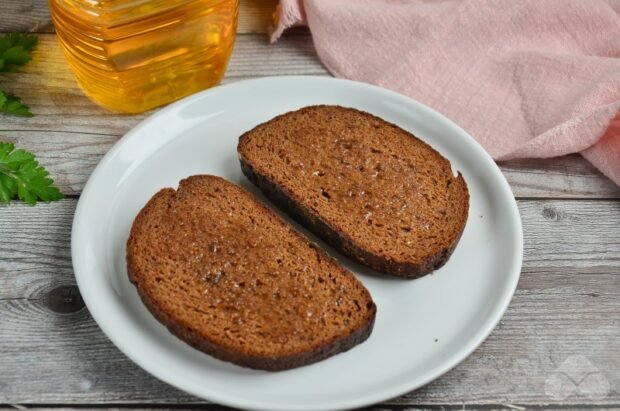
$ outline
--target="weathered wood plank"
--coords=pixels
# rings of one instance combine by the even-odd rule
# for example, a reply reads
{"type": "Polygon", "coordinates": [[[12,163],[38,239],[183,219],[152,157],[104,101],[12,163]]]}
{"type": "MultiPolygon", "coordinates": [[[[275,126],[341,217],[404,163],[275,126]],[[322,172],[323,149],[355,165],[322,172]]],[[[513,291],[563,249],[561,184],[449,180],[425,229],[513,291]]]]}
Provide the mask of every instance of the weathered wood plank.
{"type": "MultiPolygon", "coordinates": [[[[17,31],[21,32],[52,33],[54,30],[51,20],[47,0],[31,0],[27,1],[17,0],[4,0],[0,2],[0,33],[17,31]]],[[[238,28],[238,33],[265,33],[274,20],[272,16],[278,0],[240,0],[240,5],[238,28]]]]}
{"type": "Polygon", "coordinates": [[[238,33],[266,33],[270,26],[274,25],[274,14],[278,0],[240,0],[239,9],[238,33]]]}
{"type": "MultiPolygon", "coordinates": [[[[620,295],[620,201],[521,200],[519,206],[524,224],[525,240],[524,269],[517,293],[506,314],[489,339],[465,362],[429,386],[389,402],[394,405],[425,404],[431,405],[462,404],[548,404],[576,406],[582,404],[614,405],[620,403],[620,295]],[[562,400],[546,394],[545,383],[562,363],[576,356],[583,356],[599,369],[611,388],[606,396],[592,399],[578,392],[562,400]]],[[[150,377],[122,355],[102,334],[85,309],[75,291],[69,251],[70,227],[76,199],[68,199],[60,202],[33,207],[17,204],[2,209],[0,213],[0,322],[0,403],[74,403],[179,403],[188,404],[200,401],[150,377]]]]}
{"type": "MultiPolygon", "coordinates": [[[[86,134],[94,134],[121,135],[149,114],[133,116],[114,113],[99,107],[93,103],[82,93],[66,63],[62,52],[55,35],[43,35],[31,63],[18,73],[4,74],[2,83],[6,91],[16,93],[30,106],[36,117],[26,119],[17,117],[5,116],[0,117],[0,135],[4,136],[13,131],[27,130],[64,132],[86,134]]],[[[252,77],[275,75],[312,74],[327,74],[326,70],[317,59],[309,35],[289,35],[276,45],[269,45],[265,36],[259,35],[245,35],[238,38],[224,82],[229,82],[252,77]]]]}
{"type": "MultiPolygon", "coordinates": [[[[107,129],[103,129],[96,133],[43,130],[3,130],[0,124],[0,141],[11,141],[21,147],[38,153],[39,159],[51,172],[62,191],[67,194],[78,194],[82,189],[90,174],[103,156],[123,133],[106,133],[107,129]]],[[[578,154],[552,159],[532,159],[501,163],[500,168],[512,188],[514,195],[518,198],[620,198],[620,188],[604,176],[589,163],[578,154]]],[[[143,117],[127,119],[127,131],[143,117]]]]}
{"type": "MultiPolygon", "coordinates": [[[[44,35],[32,63],[21,72],[8,75],[6,85],[9,90],[21,96],[31,107],[36,116],[31,118],[0,117],[0,140],[17,142],[20,146],[37,152],[43,164],[49,167],[62,190],[68,194],[76,194],[80,192],[88,176],[103,154],[126,132],[149,114],[130,116],[108,112],[90,102],[79,89],[67,67],[55,36],[44,35]]],[[[620,189],[577,154],[557,159],[543,160],[524,160],[505,162],[500,165],[516,196],[523,197],[620,198],[620,189]]],[[[263,35],[240,35],[224,83],[257,76],[299,74],[327,75],[326,71],[316,57],[309,34],[286,35],[277,45],[269,45],[263,35]]]]}
{"type": "Polygon", "coordinates": [[[53,32],[53,27],[47,3],[47,0],[32,0],[28,1],[14,0],[3,0],[0,4],[0,16],[3,16],[0,20],[0,33],[17,31],[20,32],[53,32]]]}
{"type": "Polygon", "coordinates": [[[504,175],[510,184],[513,192],[517,197],[527,197],[576,198],[620,198],[620,187],[616,186],[612,181],[600,173],[592,164],[588,162],[579,154],[574,154],[557,158],[547,159],[529,159],[506,161],[499,164],[504,175]]]}

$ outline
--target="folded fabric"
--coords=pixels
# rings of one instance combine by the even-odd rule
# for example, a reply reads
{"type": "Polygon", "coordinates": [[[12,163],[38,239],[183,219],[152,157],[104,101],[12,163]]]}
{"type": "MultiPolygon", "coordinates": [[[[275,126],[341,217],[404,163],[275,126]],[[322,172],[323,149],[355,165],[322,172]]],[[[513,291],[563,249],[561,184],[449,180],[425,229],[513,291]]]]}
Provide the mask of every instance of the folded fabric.
{"type": "Polygon", "coordinates": [[[271,36],[273,42],[290,26],[304,24],[309,26],[319,58],[333,75],[375,84],[403,93],[436,109],[468,131],[497,160],[534,157],[543,158],[579,152],[620,186],[620,4],[620,0],[293,0],[281,0],[277,25],[271,36]]]}

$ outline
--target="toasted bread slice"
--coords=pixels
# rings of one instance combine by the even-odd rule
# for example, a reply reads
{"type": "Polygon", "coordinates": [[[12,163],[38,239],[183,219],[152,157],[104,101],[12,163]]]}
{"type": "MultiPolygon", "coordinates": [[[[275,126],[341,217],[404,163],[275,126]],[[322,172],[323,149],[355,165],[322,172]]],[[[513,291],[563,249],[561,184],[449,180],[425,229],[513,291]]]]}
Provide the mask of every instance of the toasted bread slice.
{"type": "Polygon", "coordinates": [[[375,116],[358,110],[336,106],[312,106],[281,115],[252,129],[240,137],[238,152],[243,173],[277,205],[320,237],[348,256],[376,270],[402,277],[415,278],[426,274],[444,265],[459,241],[467,220],[469,204],[468,188],[461,174],[454,176],[449,161],[427,144],[408,132],[375,116]]]}
{"type": "Polygon", "coordinates": [[[269,370],[281,370],[312,363],[349,349],[363,341],[371,334],[376,310],[368,290],[356,278],[243,189],[218,177],[204,175],[191,177],[181,181],[178,191],[167,187],[154,195],[138,215],[133,224],[127,246],[127,266],[130,279],[136,287],[143,302],[156,318],[174,334],[191,345],[215,357],[247,367],[269,370]]]}

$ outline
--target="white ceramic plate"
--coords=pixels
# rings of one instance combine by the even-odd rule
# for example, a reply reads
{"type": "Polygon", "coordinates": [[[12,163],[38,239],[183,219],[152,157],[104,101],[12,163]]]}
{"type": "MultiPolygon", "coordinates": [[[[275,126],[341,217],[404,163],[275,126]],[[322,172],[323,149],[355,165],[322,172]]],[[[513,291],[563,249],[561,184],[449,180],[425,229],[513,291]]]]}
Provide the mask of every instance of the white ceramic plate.
{"type": "Polygon", "coordinates": [[[491,332],[508,305],[517,284],[522,260],[522,231],[518,210],[510,189],[494,161],[467,133],[438,113],[420,103],[393,92],[365,84],[329,77],[268,77],[234,83],[193,95],[153,114],[121,139],[106,155],[91,176],[78,203],[72,230],[72,257],[77,282],[89,310],[105,334],[133,361],[161,380],[197,396],[230,406],[269,410],[329,410],[359,407],[395,397],[432,381],[465,359],[491,332]],[[413,281],[377,276],[326,248],[359,277],[370,291],[378,308],[375,327],[369,339],[351,350],[315,364],[288,371],[272,373],[242,368],[213,358],[192,348],[167,332],[144,307],[126,275],[125,245],[133,218],[153,194],[165,186],[176,187],[179,180],[190,175],[204,173],[218,175],[258,193],[242,175],[235,152],[239,136],[257,124],[285,112],[316,103],[338,104],[368,111],[413,132],[443,154],[464,176],[471,194],[469,218],[462,239],[448,263],[432,275],[413,281]]]}

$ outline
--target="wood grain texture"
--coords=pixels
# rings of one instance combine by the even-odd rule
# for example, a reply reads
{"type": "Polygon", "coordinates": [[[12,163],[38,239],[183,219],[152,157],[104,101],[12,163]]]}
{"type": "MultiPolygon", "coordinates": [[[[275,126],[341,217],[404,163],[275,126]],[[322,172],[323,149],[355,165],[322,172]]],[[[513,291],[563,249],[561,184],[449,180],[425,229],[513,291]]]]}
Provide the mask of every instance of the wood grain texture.
{"type": "MultiPolygon", "coordinates": [[[[47,0],[2,0],[0,3],[0,33],[17,31],[21,32],[52,33],[54,29],[51,19],[47,0]]],[[[273,14],[278,0],[239,0],[239,8],[238,33],[265,33],[273,23],[273,14]]]]}
{"type": "MultiPolygon", "coordinates": [[[[2,84],[6,91],[19,95],[30,106],[36,117],[26,119],[17,117],[3,116],[0,122],[0,136],[15,131],[47,131],[89,134],[121,135],[147,116],[149,113],[134,116],[114,113],[99,107],[90,101],[79,88],[67,64],[55,35],[42,35],[32,61],[18,73],[3,74],[2,84]]],[[[326,70],[317,59],[309,35],[289,35],[276,45],[269,45],[265,35],[245,35],[238,38],[225,78],[224,83],[254,77],[274,75],[316,75],[327,74],[326,70]]]]}
{"type": "MultiPolygon", "coordinates": [[[[36,116],[31,118],[2,117],[0,124],[0,140],[15,142],[38,153],[42,163],[48,167],[62,190],[68,194],[76,194],[80,192],[91,171],[103,155],[122,135],[146,117],[149,113],[133,116],[112,113],[95,105],[80,90],[66,64],[55,35],[42,35],[40,44],[32,62],[20,73],[6,75],[8,90],[21,96],[31,107],[36,116]]],[[[517,197],[613,198],[620,198],[620,189],[577,154],[556,159],[542,160],[523,160],[506,162],[499,164],[517,197]]],[[[310,37],[306,34],[285,35],[276,45],[269,45],[264,35],[245,35],[239,37],[224,82],[231,82],[252,77],[272,75],[327,75],[326,69],[321,65],[314,51],[310,37]]]]}
{"type": "MultiPolygon", "coordinates": [[[[575,406],[582,404],[612,405],[620,403],[620,299],[620,201],[521,200],[519,206],[524,224],[525,242],[524,268],[517,292],[506,314],[491,335],[473,355],[453,370],[424,388],[388,402],[393,405],[521,404],[526,406],[540,404],[575,406]],[[546,395],[545,383],[563,362],[575,356],[584,356],[598,368],[612,388],[604,398],[591,398],[577,392],[563,400],[546,395]]],[[[69,199],[32,208],[19,203],[4,208],[0,212],[0,320],[0,403],[58,403],[74,404],[131,403],[189,404],[201,401],[168,386],[149,376],[121,354],[107,339],[71,292],[74,282],[69,251],[70,228],[76,200],[69,199]],[[58,301],[58,295],[67,296],[65,304],[58,301]]]]}
{"type": "MultiPolygon", "coordinates": [[[[366,411],[497,409],[620,410],[620,200],[620,190],[578,154],[549,160],[516,160],[499,164],[519,201],[525,236],[525,261],[520,283],[510,307],[490,337],[466,361],[430,385],[366,411]],[[571,392],[565,399],[547,395],[546,385],[565,361],[583,357],[592,363],[609,384],[609,393],[597,396],[587,392],[571,392]]],[[[20,204],[0,208],[0,404],[69,404],[84,409],[124,411],[165,409],[172,405],[177,409],[229,410],[178,391],[143,372],[115,348],[93,322],[76,287],[70,259],[70,228],[77,199],[31,207],[20,204]],[[104,405],[117,403],[118,409],[104,405]]],[[[37,153],[42,163],[49,168],[64,193],[77,196],[93,168],[116,140],[149,114],[129,116],[109,112],[91,103],[76,86],[54,34],[42,34],[33,61],[20,73],[1,75],[0,83],[30,104],[36,116],[30,119],[0,116],[0,141],[12,141],[37,153]]],[[[318,59],[307,30],[295,31],[269,46],[266,33],[277,0],[240,0],[239,34],[238,38],[224,83],[260,76],[301,74],[329,75],[318,59]]],[[[0,33],[12,31],[53,32],[46,0],[0,0],[0,33]]],[[[18,409],[0,405],[0,411],[18,409]]]]}
{"type": "Polygon", "coordinates": [[[620,187],[616,186],[612,181],[603,175],[590,163],[577,153],[561,157],[548,159],[525,159],[500,162],[499,166],[510,185],[516,197],[584,198],[620,198],[620,187]]]}

